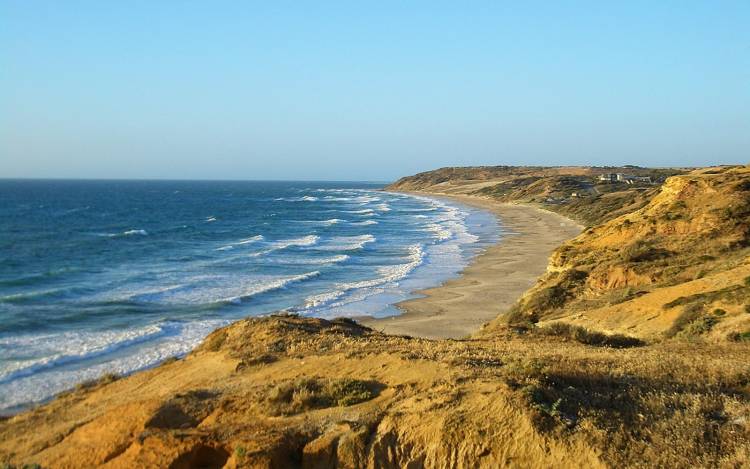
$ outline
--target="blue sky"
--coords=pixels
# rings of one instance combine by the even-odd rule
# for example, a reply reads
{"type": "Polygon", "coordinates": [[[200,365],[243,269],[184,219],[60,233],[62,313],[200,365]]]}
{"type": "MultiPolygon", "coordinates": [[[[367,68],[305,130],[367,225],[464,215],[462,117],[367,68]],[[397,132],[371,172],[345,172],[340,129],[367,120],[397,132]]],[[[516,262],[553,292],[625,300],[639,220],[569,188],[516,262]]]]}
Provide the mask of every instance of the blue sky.
{"type": "Polygon", "coordinates": [[[385,2],[73,1],[0,0],[0,177],[29,177],[385,180],[446,165],[505,164],[635,164],[661,166],[744,163],[750,160],[750,1],[511,2],[385,2]]]}

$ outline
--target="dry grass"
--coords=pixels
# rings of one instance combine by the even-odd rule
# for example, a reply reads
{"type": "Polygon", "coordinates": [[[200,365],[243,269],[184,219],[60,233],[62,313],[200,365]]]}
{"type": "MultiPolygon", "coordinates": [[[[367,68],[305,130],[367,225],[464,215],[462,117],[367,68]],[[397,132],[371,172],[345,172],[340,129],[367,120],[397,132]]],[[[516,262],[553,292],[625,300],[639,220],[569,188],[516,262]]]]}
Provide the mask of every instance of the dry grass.
{"type": "MultiPolygon", "coordinates": [[[[223,330],[225,339],[219,352],[246,362],[271,353],[276,358],[270,364],[229,371],[223,379],[204,383],[214,388],[196,388],[169,395],[149,419],[140,449],[159,448],[157,442],[173,446],[175,435],[198,446],[222,448],[247,462],[261,455],[291,458],[342,418],[341,407],[359,403],[358,408],[346,412],[347,438],[361,438],[360,461],[382,457],[365,453],[376,447],[367,441],[387,442],[394,457],[408,457],[407,448],[430,446],[441,448],[440,461],[465,445],[492,448],[493,454],[502,454],[504,446],[486,435],[502,434],[514,417],[501,413],[459,418],[477,410],[475,396],[510,402],[539,438],[562,446],[571,441],[583,442],[612,467],[740,467],[747,464],[750,447],[750,342],[715,343],[671,341],[621,349],[619,341],[608,344],[597,333],[564,326],[536,330],[504,328],[472,340],[434,341],[384,335],[346,321],[333,321],[285,316],[241,321],[223,330]],[[427,411],[432,422],[459,422],[447,433],[436,432],[432,425],[427,433],[411,427],[427,411]],[[274,385],[263,384],[262,376],[279,379],[274,385]],[[317,365],[313,369],[301,367],[300,358],[317,365]]],[[[37,458],[40,446],[26,444],[30,432],[70,417],[73,425],[91,403],[74,396],[17,419],[0,422],[0,445],[11,445],[16,455],[6,462],[47,461],[37,458]]],[[[174,375],[178,367],[195,366],[202,359],[215,359],[215,355],[199,349],[190,359],[153,370],[156,375],[174,375]]],[[[63,448],[75,439],[56,439],[56,432],[46,444],[63,448]]],[[[145,388],[127,379],[117,389],[130,385],[140,392],[145,388]]],[[[577,454],[559,455],[567,462],[576,461],[577,454]]],[[[405,466],[412,460],[398,459],[392,464],[405,466]]],[[[143,396],[149,409],[155,396],[143,396]]],[[[110,417],[123,418],[116,407],[110,417]]],[[[0,447],[0,461],[9,456],[0,447]]],[[[98,424],[111,425],[109,416],[98,424]]],[[[476,458],[464,465],[479,465],[476,458]]]]}
{"type": "Polygon", "coordinates": [[[606,461],[614,467],[712,467],[747,463],[748,438],[747,425],[750,414],[750,369],[739,357],[750,349],[670,342],[625,351],[597,352],[597,348],[561,347],[545,343],[546,353],[541,353],[533,348],[518,347],[516,356],[504,367],[505,378],[533,414],[535,424],[539,430],[564,438],[574,433],[581,433],[602,450],[606,461]]]}

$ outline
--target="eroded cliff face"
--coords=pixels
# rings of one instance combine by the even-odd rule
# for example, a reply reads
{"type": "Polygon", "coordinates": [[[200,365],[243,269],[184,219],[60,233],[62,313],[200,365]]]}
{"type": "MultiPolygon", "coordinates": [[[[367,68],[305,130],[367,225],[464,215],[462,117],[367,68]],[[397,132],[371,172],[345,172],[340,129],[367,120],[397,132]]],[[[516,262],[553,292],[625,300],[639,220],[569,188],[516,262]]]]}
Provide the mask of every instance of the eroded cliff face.
{"type": "Polygon", "coordinates": [[[750,294],[745,283],[750,273],[750,169],[746,167],[704,169],[667,179],[660,192],[643,208],[590,228],[562,246],[552,255],[547,273],[521,300],[509,318],[515,322],[561,320],[615,332],[627,332],[654,338],[670,329],[680,309],[667,306],[678,298],[705,293],[705,310],[720,309],[726,313],[714,321],[732,327],[717,327],[724,336],[750,328],[745,310],[750,294]],[[737,293],[731,298],[723,293],[707,294],[737,285],[737,293]],[[635,312],[629,320],[626,313],[628,309],[635,312]],[[651,318],[646,325],[645,315],[651,318]]]}
{"type": "Polygon", "coordinates": [[[621,349],[589,346],[557,337],[504,330],[482,339],[435,341],[385,335],[344,320],[329,321],[291,316],[243,320],[213,333],[190,356],[132,376],[88,384],[51,402],[0,423],[0,460],[13,464],[37,463],[52,468],[109,467],[193,467],[446,468],[547,467],[706,466],[747,462],[749,443],[746,420],[750,407],[743,395],[747,388],[747,346],[735,344],[697,350],[699,355],[688,357],[684,346],[676,344],[621,349]]]}

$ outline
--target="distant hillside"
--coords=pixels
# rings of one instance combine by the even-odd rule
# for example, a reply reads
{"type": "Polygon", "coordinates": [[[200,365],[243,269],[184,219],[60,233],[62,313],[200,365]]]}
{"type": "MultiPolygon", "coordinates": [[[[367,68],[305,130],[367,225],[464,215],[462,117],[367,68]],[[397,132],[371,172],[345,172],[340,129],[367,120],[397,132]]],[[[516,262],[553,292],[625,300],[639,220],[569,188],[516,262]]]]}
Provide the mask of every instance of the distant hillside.
{"type": "Polygon", "coordinates": [[[633,167],[522,167],[496,166],[489,167],[443,168],[403,178],[391,185],[386,189],[405,191],[424,191],[450,194],[457,193],[482,196],[505,202],[515,202],[536,204],[574,219],[586,225],[594,225],[644,206],[657,192],[659,187],[667,177],[686,172],[679,169],[657,169],[633,167]],[[649,178],[650,182],[637,181],[621,182],[603,182],[598,177],[606,174],[616,174],[649,178]]]}
{"type": "Polygon", "coordinates": [[[734,337],[750,329],[750,185],[750,167],[704,169],[669,178],[656,195],[636,210],[618,216],[601,225],[592,227],[554,252],[547,274],[519,302],[508,318],[498,319],[518,324],[559,320],[602,330],[630,333],[645,337],[669,337],[679,335],[708,335],[718,340],[734,337]]]}

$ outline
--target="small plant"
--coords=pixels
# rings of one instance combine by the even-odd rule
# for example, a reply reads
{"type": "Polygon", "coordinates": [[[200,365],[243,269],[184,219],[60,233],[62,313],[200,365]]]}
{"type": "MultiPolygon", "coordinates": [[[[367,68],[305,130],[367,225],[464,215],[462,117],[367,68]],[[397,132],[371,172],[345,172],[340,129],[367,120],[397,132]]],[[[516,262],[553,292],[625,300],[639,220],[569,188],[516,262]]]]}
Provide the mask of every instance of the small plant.
{"type": "Polygon", "coordinates": [[[693,321],[677,334],[679,336],[688,338],[702,335],[710,332],[715,325],[719,322],[718,318],[710,316],[705,316],[693,321]]]}
{"type": "Polygon", "coordinates": [[[75,391],[80,391],[90,389],[102,385],[109,384],[118,380],[121,377],[115,373],[107,373],[99,378],[86,381],[79,383],[75,386],[75,391]]]}
{"type": "Polygon", "coordinates": [[[245,447],[240,445],[236,447],[234,453],[236,457],[240,461],[244,459],[247,453],[247,452],[245,447]]]}
{"type": "Polygon", "coordinates": [[[563,323],[554,323],[550,325],[539,329],[538,332],[548,335],[564,337],[586,345],[616,348],[625,348],[641,346],[645,344],[643,341],[637,338],[620,334],[611,334],[611,335],[589,330],[579,326],[575,326],[563,323]]]}
{"type": "Polygon", "coordinates": [[[731,333],[728,337],[729,340],[737,342],[750,342],[750,331],[746,331],[742,332],[737,332],[731,333]]]}
{"type": "Polygon", "coordinates": [[[558,308],[564,305],[566,298],[566,291],[558,285],[555,286],[544,288],[531,297],[527,305],[528,308],[534,311],[545,311],[558,308]]]}
{"type": "Polygon", "coordinates": [[[716,316],[724,316],[727,314],[726,310],[720,308],[716,308],[715,310],[714,308],[713,314],[716,316]]]}
{"type": "Polygon", "coordinates": [[[668,257],[670,253],[664,249],[655,247],[649,242],[641,240],[638,240],[624,248],[620,253],[621,259],[625,262],[635,263],[642,262],[652,261],[668,257]]]}
{"type": "Polygon", "coordinates": [[[338,406],[349,406],[372,399],[377,395],[371,383],[348,378],[324,380],[317,378],[303,378],[298,380],[281,384],[271,389],[268,395],[268,400],[272,406],[271,412],[277,415],[286,415],[298,413],[311,409],[338,406]]]}
{"type": "Polygon", "coordinates": [[[691,324],[699,319],[703,315],[705,307],[703,303],[692,303],[685,307],[680,315],[675,320],[672,326],[664,333],[668,337],[674,337],[691,324]]]}
{"type": "Polygon", "coordinates": [[[214,352],[219,351],[227,338],[227,334],[225,330],[220,330],[213,333],[206,339],[205,344],[206,350],[214,352]]]}

